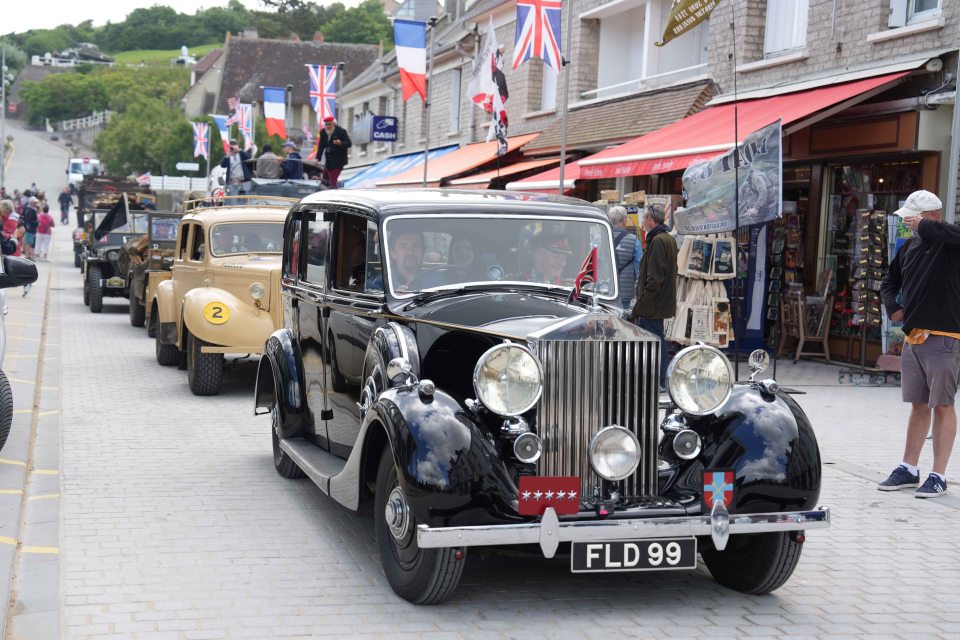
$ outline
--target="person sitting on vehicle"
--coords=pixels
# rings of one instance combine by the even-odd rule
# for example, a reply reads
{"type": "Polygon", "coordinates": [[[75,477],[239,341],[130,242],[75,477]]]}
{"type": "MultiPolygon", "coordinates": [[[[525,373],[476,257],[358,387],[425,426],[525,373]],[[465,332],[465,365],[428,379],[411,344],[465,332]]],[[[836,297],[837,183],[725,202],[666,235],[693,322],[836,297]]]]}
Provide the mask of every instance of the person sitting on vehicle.
{"type": "Polygon", "coordinates": [[[530,273],[523,275],[521,279],[555,285],[562,285],[561,277],[566,267],[568,257],[573,254],[569,247],[569,243],[566,237],[554,233],[542,232],[533,236],[530,241],[533,252],[533,258],[530,273]]]}
{"type": "Polygon", "coordinates": [[[389,242],[392,284],[396,291],[410,291],[410,283],[420,275],[423,253],[421,234],[413,231],[400,231],[397,235],[389,235],[389,242]]]}
{"type": "Polygon", "coordinates": [[[227,180],[227,184],[240,192],[245,192],[252,175],[249,165],[249,156],[246,152],[241,150],[238,144],[234,141],[230,141],[229,146],[229,154],[225,156],[221,161],[220,166],[226,169],[227,180]]]}
{"type": "Polygon", "coordinates": [[[281,164],[282,173],[284,178],[290,180],[298,180],[303,179],[303,167],[301,155],[297,151],[297,144],[289,140],[284,143],[283,148],[287,155],[281,164]]]}
{"type": "Polygon", "coordinates": [[[233,234],[227,231],[217,230],[212,231],[212,237],[213,251],[212,255],[217,256],[230,253],[235,249],[233,243],[233,234]]]}
{"type": "Polygon", "coordinates": [[[452,277],[461,282],[475,281],[485,279],[481,274],[472,240],[465,236],[456,236],[451,241],[446,262],[453,267],[452,277]]]}
{"type": "Polygon", "coordinates": [[[283,172],[281,168],[280,158],[273,153],[271,144],[264,144],[262,153],[256,163],[256,174],[258,178],[278,179],[283,177],[283,172]]]}
{"type": "Polygon", "coordinates": [[[244,234],[242,244],[243,248],[247,251],[262,251],[265,249],[263,240],[256,232],[248,232],[244,234]]]}

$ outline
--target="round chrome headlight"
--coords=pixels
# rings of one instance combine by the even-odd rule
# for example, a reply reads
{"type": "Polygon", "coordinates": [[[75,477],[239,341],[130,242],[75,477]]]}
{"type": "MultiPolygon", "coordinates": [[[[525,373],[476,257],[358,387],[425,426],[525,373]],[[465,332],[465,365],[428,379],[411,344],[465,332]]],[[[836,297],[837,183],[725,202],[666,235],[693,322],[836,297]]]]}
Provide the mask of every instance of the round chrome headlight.
{"type": "Polygon", "coordinates": [[[669,364],[667,372],[667,386],[671,399],[683,412],[694,415],[706,415],[712,413],[725,404],[731,394],[733,383],[733,371],[730,363],[723,353],[713,347],[701,344],[688,347],[680,351],[669,364]]]}
{"type": "Polygon", "coordinates": [[[476,365],[473,376],[474,388],[480,401],[489,409],[495,413],[504,416],[520,415],[533,407],[539,398],[542,391],[542,370],[538,360],[527,348],[514,344],[501,344],[490,349],[481,356],[476,365]]]}
{"type": "Polygon", "coordinates": [[[628,477],[633,474],[639,465],[641,450],[640,445],[635,435],[623,427],[611,426],[600,430],[591,440],[589,446],[589,458],[590,464],[594,471],[603,478],[610,481],[618,481],[628,477]]]}
{"type": "Polygon", "coordinates": [[[249,287],[249,292],[251,297],[255,300],[262,300],[264,297],[266,292],[264,286],[258,282],[253,282],[249,287]]]}

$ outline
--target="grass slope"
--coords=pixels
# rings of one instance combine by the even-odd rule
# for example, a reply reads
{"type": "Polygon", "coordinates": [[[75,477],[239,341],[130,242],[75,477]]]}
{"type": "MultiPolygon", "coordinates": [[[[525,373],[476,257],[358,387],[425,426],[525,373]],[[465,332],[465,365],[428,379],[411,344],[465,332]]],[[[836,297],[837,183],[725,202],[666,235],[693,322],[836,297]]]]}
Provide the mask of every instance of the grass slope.
{"type": "MultiPolygon", "coordinates": [[[[138,64],[142,61],[148,65],[159,65],[163,66],[170,65],[171,61],[180,56],[180,49],[173,50],[138,50],[121,52],[114,55],[117,64],[138,64]]],[[[187,48],[189,51],[198,60],[211,51],[222,46],[222,44],[210,44],[187,48]]]]}

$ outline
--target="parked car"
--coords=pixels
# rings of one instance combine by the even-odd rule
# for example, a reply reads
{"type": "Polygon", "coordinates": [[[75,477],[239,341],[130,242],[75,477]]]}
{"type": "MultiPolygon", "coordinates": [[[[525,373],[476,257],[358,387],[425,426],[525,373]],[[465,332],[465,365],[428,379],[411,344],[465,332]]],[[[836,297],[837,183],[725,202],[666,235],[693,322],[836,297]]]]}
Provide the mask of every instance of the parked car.
{"type": "MultiPolygon", "coordinates": [[[[5,354],[6,339],[5,326],[5,318],[7,311],[5,289],[34,283],[38,277],[37,267],[31,260],[10,256],[2,256],[0,263],[3,267],[0,271],[0,366],[2,366],[5,354]]],[[[13,397],[11,385],[5,373],[0,369],[0,450],[4,446],[9,434],[12,423],[13,411],[13,397]]]]}
{"type": "Polygon", "coordinates": [[[120,265],[120,255],[126,242],[141,236],[147,232],[147,214],[143,212],[130,212],[125,224],[111,229],[109,223],[110,211],[94,210],[92,217],[92,230],[87,231],[81,252],[83,285],[83,300],[92,313],[102,313],[104,297],[129,297],[128,281],[125,268],[120,265]]]}
{"type": "MultiPolygon", "coordinates": [[[[159,283],[170,278],[174,258],[177,226],[183,214],[171,212],[151,212],[146,213],[145,234],[127,241],[122,248],[119,261],[120,269],[125,275],[130,303],[129,317],[132,326],[143,327],[148,321],[148,303],[152,298],[159,283]]],[[[150,337],[155,337],[153,332],[148,332],[150,337]]]]}
{"type": "Polygon", "coordinates": [[[169,279],[158,283],[151,301],[150,324],[155,336],[157,361],[164,366],[186,364],[190,389],[196,395],[215,395],[220,393],[225,354],[259,355],[268,336],[283,324],[279,301],[279,274],[283,226],[287,211],[296,200],[274,198],[269,202],[260,197],[256,206],[244,205],[244,196],[236,196],[234,204],[217,207],[197,207],[197,203],[189,203],[177,231],[176,250],[169,279]]]}
{"type": "Polygon", "coordinates": [[[768,593],[785,583],[798,563],[805,530],[828,526],[829,510],[818,507],[822,464],[811,424],[798,404],[772,381],[734,384],[731,364],[718,349],[698,345],[680,351],[669,365],[667,385],[672,401],[663,420],[658,415],[658,339],[621,317],[611,231],[605,215],[592,205],[569,198],[445,190],[324,191],[304,199],[287,217],[280,284],[284,326],[269,337],[259,364],[255,390],[255,413],[270,413],[275,468],[283,477],[308,477],[333,499],[352,510],[372,498],[375,534],[385,575],[396,594],[414,603],[435,603],[450,596],[460,579],[466,553],[472,546],[539,544],[545,557],[554,558],[562,542],[573,571],[695,569],[698,555],[721,584],[749,593],[768,593]],[[597,268],[590,278],[587,259],[595,246],[597,268]],[[574,285],[592,278],[597,284],[580,291],[574,285]]]}

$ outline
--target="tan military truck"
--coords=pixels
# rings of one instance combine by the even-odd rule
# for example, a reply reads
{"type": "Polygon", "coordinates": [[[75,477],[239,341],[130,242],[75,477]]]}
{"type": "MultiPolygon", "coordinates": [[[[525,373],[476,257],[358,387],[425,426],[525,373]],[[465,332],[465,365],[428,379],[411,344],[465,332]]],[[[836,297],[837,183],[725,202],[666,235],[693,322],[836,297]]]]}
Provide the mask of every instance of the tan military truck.
{"type": "Polygon", "coordinates": [[[279,288],[283,227],[287,212],[297,201],[292,199],[228,197],[220,206],[205,206],[206,202],[185,202],[186,213],[179,224],[170,278],[157,284],[150,305],[150,323],[155,325],[156,355],[158,363],[165,366],[180,365],[187,369],[189,386],[194,395],[215,395],[220,392],[226,355],[242,356],[259,354],[270,334],[283,325],[279,288]]]}

